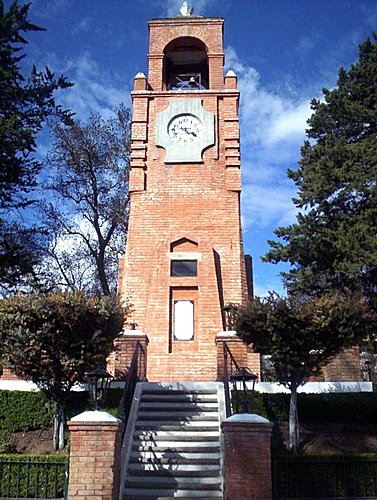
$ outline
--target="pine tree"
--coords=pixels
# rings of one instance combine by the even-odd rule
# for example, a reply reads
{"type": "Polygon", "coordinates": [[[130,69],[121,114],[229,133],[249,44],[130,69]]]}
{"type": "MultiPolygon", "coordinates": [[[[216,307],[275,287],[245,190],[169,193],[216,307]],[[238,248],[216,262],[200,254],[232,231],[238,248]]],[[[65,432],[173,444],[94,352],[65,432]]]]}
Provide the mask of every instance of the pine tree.
{"type": "Polygon", "coordinates": [[[42,165],[34,156],[37,135],[47,118],[52,115],[58,115],[63,118],[69,118],[69,113],[56,104],[54,94],[55,90],[66,88],[71,85],[63,76],[57,77],[46,67],[44,71],[39,71],[33,66],[30,76],[26,79],[21,72],[20,65],[25,56],[22,50],[27,41],[22,34],[32,31],[40,31],[44,29],[29,22],[28,17],[30,4],[18,5],[16,1],[11,4],[8,13],[4,9],[4,3],[0,0],[0,222],[2,234],[0,241],[0,282],[12,284],[23,274],[30,272],[35,261],[31,246],[27,247],[20,245],[21,241],[33,239],[33,231],[25,238],[14,238],[23,228],[19,226],[19,231],[15,231],[15,212],[31,204],[30,193],[36,185],[36,177],[42,165]],[[13,224],[8,224],[13,218],[13,224]],[[11,264],[17,262],[16,267],[11,264]]]}
{"type": "Polygon", "coordinates": [[[268,241],[272,248],[263,259],[269,262],[289,262],[292,266],[290,271],[282,274],[289,293],[321,294],[330,289],[347,290],[362,290],[375,309],[377,305],[377,237],[376,232],[377,210],[377,43],[367,39],[359,48],[359,60],[347,70],[340,68],[336,89],[331,90],[323,89],[324,101],[313,99],[311,105],[314,113],[308,121],[307,139],[301,150],[301,157],[298,170],[289,170],[288,175],[298,187],[298,198],[293,200],[301,211],[297,217],[297,223],[276,229],[275,234],[285,242],[268,241]]]}

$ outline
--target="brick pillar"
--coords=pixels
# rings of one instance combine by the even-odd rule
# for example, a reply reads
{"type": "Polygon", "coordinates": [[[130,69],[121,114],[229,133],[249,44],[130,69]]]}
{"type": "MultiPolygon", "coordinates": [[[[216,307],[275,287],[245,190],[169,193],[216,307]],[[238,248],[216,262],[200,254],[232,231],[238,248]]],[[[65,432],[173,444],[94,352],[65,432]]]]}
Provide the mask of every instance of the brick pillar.
{"type": "Polygon", "coordinates": [[[147,348],[149,341],[147,335],[139,330],[133,330],[124,330],[123,334],[114,342],[115,349],[108,359],[107,370],[114,376],[116,380],[125,380],[128,374],[132,359],[135,347],[137,342],[140,342],[142,348],[139,352],[138,373],[139,380],[146,380],[147,360],[147,348]]]}
{"type": "Polygon", "coordinates": [[[341,352],[330,361],[327,365],[323,367],[322,372],[325,381],[336,381],[340,382],[349,381],[362,381],[360,359],[360,352],[359,347],[345,349],[341,352]]]}
{"type": "Polygon", "coordinates": [[[4,366],[2,372],[0,369],[0,379],[3,380],[12,381],[16,381],[20,380],[8,367],[4,366]]]}
{"type": "Polygon", "coordinates": [[[271,446],[271,440],[272,424],[266,419],[254,414],[237,414],[223,421],[221,425],[224,438],[224,500],[268,500],[272,498],[271,446]]]}
{"type": "MultiPolygon", "coordinates": [[[[224,376],[224,362],[223,343],[226,342],[234,358],[239,366],[243,367],[247,366],[247,345],[237,336],[235,331],[221,331],[216,336],[217,358],[217,380],[222,381],[224,376]]],[[[230,366],[228,363],[228,369],[230,366]]]]}
{"type": "Polygon", "coordinates": [[[67,423],[70,433],[69,483],[68,494],[68,500],[117,500],[119,496],[120,458],[123,425],[120,421],[108,413],[99,411],[88,411],[77,416],[67,423]]]}

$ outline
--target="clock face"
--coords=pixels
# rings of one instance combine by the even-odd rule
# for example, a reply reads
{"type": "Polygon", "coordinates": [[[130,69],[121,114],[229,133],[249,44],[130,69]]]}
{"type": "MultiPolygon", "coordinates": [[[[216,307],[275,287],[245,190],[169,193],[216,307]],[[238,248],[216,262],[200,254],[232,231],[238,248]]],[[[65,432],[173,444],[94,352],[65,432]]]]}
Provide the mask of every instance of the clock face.
{"type": "Polygon", "coordinates": [[[200,120],[196,116],[191,114],[185,113],[176,116],[172,118],[168,125],[168,134],[171,140],[182,146],[189,146],[193,144],[200,139],[203,133],[203,126],[200,120]]]}

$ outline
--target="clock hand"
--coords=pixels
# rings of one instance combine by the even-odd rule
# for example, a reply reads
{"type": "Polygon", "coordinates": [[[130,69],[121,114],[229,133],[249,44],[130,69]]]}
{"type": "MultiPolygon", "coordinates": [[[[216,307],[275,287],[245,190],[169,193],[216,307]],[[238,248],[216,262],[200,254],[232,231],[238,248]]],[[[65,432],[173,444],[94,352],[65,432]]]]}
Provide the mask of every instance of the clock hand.
{"type": "Polygon", "coordinates": [[[187,128],[183,128],[184,131],[189,134],[194,136],[195,137],[198,135],[193,131],[187,128]]]}

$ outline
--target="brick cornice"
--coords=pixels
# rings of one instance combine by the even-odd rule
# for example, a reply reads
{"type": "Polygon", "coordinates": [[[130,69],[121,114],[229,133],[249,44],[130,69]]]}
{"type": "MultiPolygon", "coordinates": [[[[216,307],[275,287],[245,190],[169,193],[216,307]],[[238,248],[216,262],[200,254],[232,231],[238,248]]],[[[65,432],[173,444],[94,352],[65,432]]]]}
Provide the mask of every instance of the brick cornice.
{"type": "Polygon", "coordinates": [[[201,95],[205,96],[212,95],[218,95],[219,97],[228,96],[239,97],[240,91],[236,89],[224,89],[218,90],[211,89],[205,90],[175,91],[159,91],[143,90],[137,91],[135,90],[131,91],[131,95],[139,97],[143,96],[150,97],[156,97],[154,96],[162,97],[166,96],[167,97],[188,97],[191,95],[195,95],[196,97],[201,95]]]}

